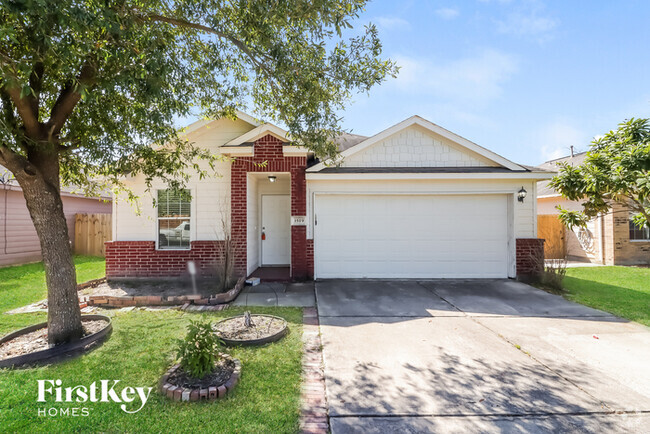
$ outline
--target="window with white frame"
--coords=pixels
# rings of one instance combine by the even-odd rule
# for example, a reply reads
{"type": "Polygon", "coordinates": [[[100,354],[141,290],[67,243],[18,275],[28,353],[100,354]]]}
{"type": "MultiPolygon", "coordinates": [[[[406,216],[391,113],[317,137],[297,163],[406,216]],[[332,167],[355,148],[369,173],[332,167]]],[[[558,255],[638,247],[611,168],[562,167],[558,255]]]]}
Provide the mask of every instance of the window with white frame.
{"type": "Polygon", "coordinates": [[[158,249],[190,249],[190,243],[191,191],[184,189],[180,190],[166,189],[157,191],[157,204],[158,212],[157,216],[158,244],[158,249]]]}
{"type": "Polygon", "coordinates": [[[629,221],[629,239],[635,241],[633,240],[640,241],[650,241],[650,228],[647,226],[640,227],[635,224],[633,220],[633,214],[630,214],[629,221]]]}

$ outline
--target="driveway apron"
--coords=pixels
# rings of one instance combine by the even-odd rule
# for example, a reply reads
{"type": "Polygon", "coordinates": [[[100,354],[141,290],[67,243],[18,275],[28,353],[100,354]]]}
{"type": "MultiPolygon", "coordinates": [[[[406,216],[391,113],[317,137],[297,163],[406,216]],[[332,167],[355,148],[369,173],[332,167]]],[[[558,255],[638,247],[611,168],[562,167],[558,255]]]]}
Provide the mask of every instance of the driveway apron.
{"type": "Polygon", "coordinates": [[[426,281],[328,280],[316,282],[316,295],[322,336],[327,395],[332,432],[457,432],[506,431],[543,432],[560,430],[585,431],[603,430],[626,432],[650,431],[650,329],[577,304],[517,282],[506,280],[430,280],[426,281]]]}

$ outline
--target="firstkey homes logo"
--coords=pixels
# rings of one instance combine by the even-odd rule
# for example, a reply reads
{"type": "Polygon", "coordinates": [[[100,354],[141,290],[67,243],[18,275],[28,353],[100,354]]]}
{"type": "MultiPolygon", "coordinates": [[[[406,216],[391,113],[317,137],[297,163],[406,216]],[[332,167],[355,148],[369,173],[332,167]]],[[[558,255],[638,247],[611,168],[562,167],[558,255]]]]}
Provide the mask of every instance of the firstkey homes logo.
{"type": "Polygon", "coordinates": [[[106,380],[94,381],[87,386],[83,385],[65,386],[59,378],[55,380],[38,380],[38,392],[37,403],[54,403],[79,404],[79,406],[61,408],[57,407],[42,407],[38,409],[38,416],[88,416],[91,409],[85,405],[88,403],[109,403],[120,404],[120,409],[126,413],[133,414],[139,412],[145,405],[153,387],[117,387],[121,380],[106,380]]]}

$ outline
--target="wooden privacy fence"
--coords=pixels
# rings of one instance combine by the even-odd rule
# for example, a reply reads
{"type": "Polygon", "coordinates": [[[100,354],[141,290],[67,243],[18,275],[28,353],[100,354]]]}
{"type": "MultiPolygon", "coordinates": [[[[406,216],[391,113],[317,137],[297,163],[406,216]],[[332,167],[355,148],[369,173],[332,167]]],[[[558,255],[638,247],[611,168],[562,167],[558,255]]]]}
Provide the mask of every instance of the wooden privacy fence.
{"type": "Polygon", "coordinates": [[[111,214],[75,214],[75,237],[74,250],[76,254],[96,256],[105,256],[105,251],[104,242],[112,240],[112,225],[111,214]]]}
{"type": "Polygon", "coordinates": [[[567,250],[566,245],[566,228],[559,219],[557,215],[538,215],[538,238],[545,239],[544,248],[544,253],[545,259],[565,259],[567,250]]]}

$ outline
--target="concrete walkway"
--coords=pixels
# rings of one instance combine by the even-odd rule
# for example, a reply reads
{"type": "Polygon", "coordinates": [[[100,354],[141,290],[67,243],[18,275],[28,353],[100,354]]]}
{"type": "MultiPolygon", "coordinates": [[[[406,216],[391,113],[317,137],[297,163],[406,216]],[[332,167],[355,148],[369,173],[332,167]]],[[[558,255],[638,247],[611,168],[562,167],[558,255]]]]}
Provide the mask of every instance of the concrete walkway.
{"type": "Polygon", "coordinates": [[[286,307],[315,307],[314,282],[290,283],[279,283],[271,282],[269,283],[262,283],[256,286],[247,286],[232,304],[234,306],[263,306],[286,307]]]}
{"type": "Polygon", "coordinates": [[[579,431],[650,432],[650,329],[566,300],[517,282],[506,280],[370,281],[338,280],[315,283],[322,339],[330,422],[333,433],[364,432],[540,432],[579,431]]]}

